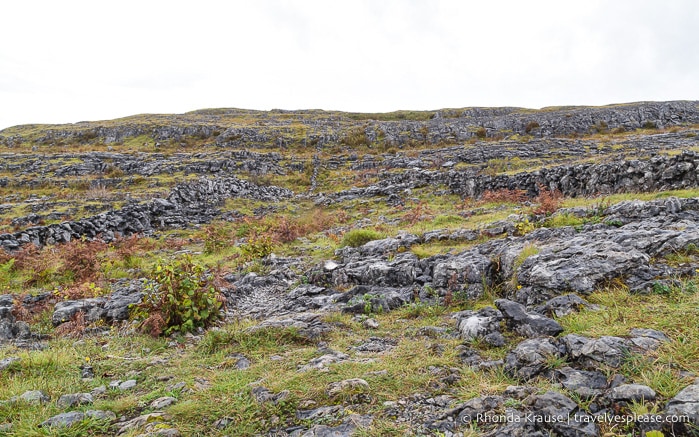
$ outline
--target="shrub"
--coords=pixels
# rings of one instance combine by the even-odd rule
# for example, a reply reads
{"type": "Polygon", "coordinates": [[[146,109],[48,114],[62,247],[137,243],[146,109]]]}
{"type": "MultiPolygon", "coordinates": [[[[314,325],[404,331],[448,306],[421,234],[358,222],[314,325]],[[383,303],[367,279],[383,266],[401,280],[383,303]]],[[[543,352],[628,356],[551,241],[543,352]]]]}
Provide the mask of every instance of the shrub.
{"type": "Polygon", "coordinates": [[[108,247],[105,243],[99,240],[88,241],[72,240],[60,246],[59,247],[60,255],[63,260],[63,265],[58,272],[68,275],[72,275],[73,279],[79,282],[94,281],[97,277],[100,270],[100,261],[98,256],[99,252],[103,251],[108,247]]]}
{"type": "Polygon", "coordinates": [[[367,229],[353,229],[346,233],[343,237],[342,242],[342,246],[358,247],[363,245],[370,241],[380,239],[384,237],[381,234],[373,230],[367,229]]]}
{"type": "Polygon", "coordinates": [[[211,254],[218,253],[230,245],[231,239],[229,235],[228,229],[219,225],[210,225],[204,228],[204,234],[203,238],[204,244],[204,253],[211,254]]]}
{"type": "Polygon", "coordinates": [[[203,266],[194,262],[189,254],[171,262],[159,260],[154,267],[150,277],[151,281],[146,288],[143,300],[140,304],[135,305],[133,317],[141,321],[138,328],[155,336],[163,334],[168,335],[174,332],[189,332],[201,327],[206,327],[219,318],[223,300],[222,296],[214,281],[213,275],[207,272],[203,266]]]}
{"type": "Polygon", "coordinates": [[[547,190],[540,186],[539,189],[539,194],[534,200],[538,205],[533,211],[534,214],[541,215],[550,215],[560,208],[563,198],[561,192],[557,190],[547,190]]]}
{"type": "Polygon", "coordinates": [[[540,127],[539,123],[535,121],[530,121],[525,127],[525,133],[529,134],[529,133],[533,132],[531,131],[540,127]]]}
{"type": "Polygon", "coordinates": [[[421,201],[416,204],[403,215],[403,220],[410,224],[411,226],[423,221],[431,219],[433,212],[428,203],[426,203],[421,201]]]}
{"type": "Polygon", "coordinates": [[[248,237],[247,242],[240,246],[242,256],[246,260],[251,260],[264,257],[272,253],[274,247],[270,235],[254,233],[248,237]]]}
{"type": "Polygon", "coordinates": [[[500,189],[498,190],[486,190],[481,196],[481,201],[485,203],[509,203],[520,204],[527,200],[527,194],[526,190],[514,189],[500,189]]]}

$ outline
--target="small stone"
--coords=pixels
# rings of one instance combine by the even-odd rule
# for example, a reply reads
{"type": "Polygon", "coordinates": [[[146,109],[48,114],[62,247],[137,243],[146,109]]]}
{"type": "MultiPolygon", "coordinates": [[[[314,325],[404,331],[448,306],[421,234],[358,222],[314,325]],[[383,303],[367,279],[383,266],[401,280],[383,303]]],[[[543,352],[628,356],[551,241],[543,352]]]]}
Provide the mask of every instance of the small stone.
{"type": "Polygon", "coordinates": [[[186,386],[186,382],[182,382],[184,381],[174,384],[170,385],[167,386],[167,390],[170,391],[182,391],[186,386]]]}
{"type": "Polygon", "coordinates": [[[137,386],[137,381],[135,380],[128,380],[119,384],[118,387],[119,390],[124,391],[132,389],[137,386]]]}
{"type": "Polygon", "coordinates": [[[103,385],[101,386],[99,386],[93,389],[90,393],[93,397],[98,397],[103,395],[106,394],[107,390],[107,387],[103,385]]]}
{"type": "Polygon", "coordinates": [[[20,361],[20,357],[10,357],[0,360],[0,371],[2,371],[9,367],[12,363],[20,361]]]}
{"type": "Polygon", "coordinates": [[[371,318],[367,319],[363,322],[363,324],[364,328],[369,329],[377,329],[379,328],[379,324],[375,319],[371,318]]]}
{"type": "Polygon", "coordinates": [[[101,420],[116,421],[116,414],[110,411],[94,410],[88,410],[85,412],[85,416],[97,420],[101,420]]]}
{"type": "Polygon", "coordinates": [[[91,366],[86,365],[81,368],[81,378],[85,379],[89,379],[94,378],[95,374],[94,375],[94,370],[92,366],[91,366]]]}
{"type": "Polygon", "coordinates": [[[173,397],[165,396],[167,397],[161,397],[153,401],[150,405],[150,407],[156,410],[160,410],[166,408],[171,405],[177,402],[177,399],[173,397]]]}
{"type": "Polygon", "coordinates": [[[224,417],[219,419],[214,422],[214,427],[217,429],[222,430],[228,427],[230,424],[234,423],[234,419],[230,417],[224,417]]]}
{"type": "Polygon", "coordinates": [[[653,401],[656,397],[656,393],[654,390],[647,386],[639,384],[624,384],[610,390],[609,396],[612,400],[617,401],[637,402],[644,401],[653,401]]]}
{"type": "Polygon", "coordinates": [[[85,419],[85,414],[81,412],[74,411],[71,412],[59,414],[50,418],[43,422],[38,426],[42,427],[69,427],[85,419]]]}
{"type": "Polygon", "coordinates": [[[34,404],[34,405],[46,403],[50,401],[50,396],[41,390],[35,390],[31,391],[28,391],[19,396],[19,400],[22,400],[30,404],[34,404]]]}
{"type": "Polygon", "coordinates": [[[69,394],[63,395],[59,398],[57,402],[57,406],[61,408],[69,408],[85,404],[93,404],[93,396],[89,393],[76,393],[74,394],[69,394]]]}
{"type": "Polygon", "coordinates": [[[327,393],[329,397],[333,397],[343,393],[362,392],[366,392],[370,388],[369,384],[365,380],[358,378],[353,378],[329,384],[327,389],[327,393]]]}

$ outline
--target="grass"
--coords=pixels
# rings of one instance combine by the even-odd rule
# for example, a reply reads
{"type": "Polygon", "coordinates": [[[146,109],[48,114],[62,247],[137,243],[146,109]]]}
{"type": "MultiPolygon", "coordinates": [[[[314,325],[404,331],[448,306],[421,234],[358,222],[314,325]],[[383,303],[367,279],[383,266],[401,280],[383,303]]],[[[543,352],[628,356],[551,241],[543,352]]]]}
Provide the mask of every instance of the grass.
{"type": "MultiPolygon", "coordinates": [[[[111,391],[78,410],[103,409],[130,417],[151,412],[150,401],[168,394],[179,401],[166,409],[167,421],[184,435],[250,436],[289,426],[311,424],[297,419],[294,411],[343,403],[354,413],[375,415],[373,425],[356,433],[361,436],[407,435],[411,429],[384,416],[385,401],[399,401],[417,393],[452,394],[456,403],[487,394],[500,394],[507,386],[521,384],[501,371],[475,371],[462,365],[455,350],[460,344],[451,312],[490,306],[508,284],[495,284],[478,301],[415,302],[388,313],[372,314],[380,328],[371,331],[347,313],[326,313],[322,319],[335,328],[322,339],[327,347],[350,356],[322,371],[298,369],[325,352],[295,329],[251,329],[257,322],[242,319],[220,324],[201,335],[155,338],[133,333],[128,323],[102,334],[86,334],[68,339],[51,325],[49,308],[31,317],[34,332],[48,336],[49,349],[32,351],[0,347],[0,359],[15,355],[22,359],[1,372],[0,401],[33,389],[45,389],[53,401],[39,406],[0,403],[0,424],[12,422],[13,429],[0,435],[113,435],[102,423],[87,421],[69,430],[42,430],[36,424],[62,411],[54,402],[61,394],[87,391],[116,379],[136,379],[139,385],[131,392],[111,391]],[[349,378],[363,378],[370,384],[367,393],[346,393],[335,399],[327,395],[328,384],[349,378]],[[359,353],[355,348],[372,336],[393,339],[396,347],[385,353],[359,353]],[[257,403],[250,390],[259,384],[277,393],[287,389],[290,395],[277,405],[257,403]],[[450,387],[442,384],[434,368],[457,368],[461,379],[450,387]],[[82,381],[79,368],[89,356],[97,378],[82,381]],[[423,337],[420,329],[429,326],[447,329],[443,337],[423,337]],[[237,353],[249,358],[249,369],[237,370],[237,353]],[[213,423],[221,417],[231,418],[226,429],[215,429],[213,423]],[[188,390],[170,388],[181,381],[188,390]]],[[[184,230],[164,230],[154,237],[128,239],[97,247],[82,245],[50,247],[0,259],[0,293],[37,294],[52,290],[56,300],[108,293],[114,279],[144,277],[158,259],[170,259],[185,251],[219,275],[254,272],[267,273],[277,268],[260,259],[266,253],[297,258],[301,264],[290,267],[300,274],[336,256],[336,249],[406,232],[421,236],[430,231],[472,230],[481,236],[475,241],[432,241],[407,248],[421,259],[440,254],[462,252],[490,239],[485,231],[490,224],[516,214],[524,234],[541,227],[579,226],[604,222],[604,209],[619,201],[699,196],[699,189],[551,200],[544,219],[534,219],[530,214],[547,199],[528,200],[522,191],[504,190],[486,193],[478,200],[449,195],[447,186],[430,186],[401,192],[402,206],[387,205],[383,198],[355,199],[327,207],[304,195],[276,203],[230,198],[218,207],[231,218],[184,230]],[[568,207],[587,207],[594,216],[582,218],[556,210],[568,207]],[[267,237],[270,243],[257,252],[251,243],[267,237]],[[94,260],[81,266],[75,259],[94,260]]],[[[95,189],[92,185],[108,175],[67,176],[39,182],[8,168],[24,165],[29,153],[41,153],[48,169],[84,164],[86,151],[140,153],[143,160],[169,159],[202,161],[230,157],[231,151],[279,152],[281,168],[294,161],[296,170],[262,175],[235,172],[256,183],[284,186],[304,194],[310,186],[313,156],[317,154],[324,165],[319,169],[317,192],[334,191],[377,183],[390,171],[381,166],[396,156],[415,158],[438,147],[445,155],[473,144],[428,144],[424,130],[403,145],[389,144],[378,129],[374,143],[369,137],[377,122],[393,124],[430,119],[435,111],[401,111],[383,114],[351,114],[327,111],[263,112],[232,109],[209,109],[175,116],[141,115],[113,121],[89,122],[72,126],[24,126],[3,131],[2,135],[21,135],[27,140],[13,147],[0,144],[0,151],[12,153],[0,165],[0,178],[8,178],[8,185],[1,188],[0,232],[14,231],[10,220],[33,212],[32,205],[42,204],[39,214],[57,213],[80,217],[123,205],[127,197],[142,200],[165,195],[176,182],[198,176],[187,174],[121,175],[111,161],[108,174],[121,179],[118,185],[95,189]],[[282,146],[276,141],[218,147],[217,135],[184,138],[156,146],[153,138],[144,134],[110,145],[88,135],[61,143],[37,141],[47,129],[84,131],[125,125],[146,127],[147,132],[161,125],[255,127],[262,134],[287,140],[282,146]],[[351,170],[350,153],[360,161],[370,153],[378,167],[360,171],[351,170]],[[311,138],[316,132],[344,138],[316,149],[311,138]],[[315,132],[328,119],[337,131],[315,132]]],[[[681,372],[699,373],[699,323],[697,283],[684,277],[681,287],[664,286],[647,295],[633,295],[621,286],[602,289],[587,297],[602,308],[560,318],[567,334],[627,336],[633,327],[651,327],[665,332],[673,340],[650,354],[628,356],[620,369],[603,368],[607,373],[620,372],[632,382],[648,384],[662,399],[630,406],[634,412],[652,411],[691,382],[681,372]]],[[[630,150],[637,132],[614,133],[609,130],[585,137],[601,144],[594,157],[571,158],[570,162],[600,162],[630,150]]],[[[457,165],[497,176],[561,164],[553,154],[550,158],[491,160],[482,165],[461,162],[457,165]]],[[[506,332],[506,346],[495,349],[475,340],[469,344],[484,358],[501,359],[522,339],[506,332]]],[[[698,265],[698,250],[692,246],[666,255],[662,260],[672,266],[698,265]]],[[[513,148],[532,139],[521,135],[504,144],[489,136],[488,145],[513,148]]],[[[525,246],[515,261],[515,269],[540,250],[534,244],[525,246]]],[[[549,380],[537,379],[528,383],[543,391],[551,388],[549,380]]],[[[442,111],[445,117],[460,117],[464,110],[442,111]]],[[[549,361],[551,369],[566,364],[561,358],[549,361]]],[[[681,128],[676,133],[688,138],[697,133],[681,128]]],[[[348,412],[326,422],[335,425],[348,416],[348,412]]],[[[673,154],[679,151],[661,145],[660,153],[673,154]]],[[[465,435],[479,435],[480,431],[465,429],[465,435]]],[[[429,169],[442,171],[439,162],[429,169]]]]}
{"type": "Polygon", "coordinates": [[[687,280],[682,283],[682,287],[672,288],[668,295],[640,295],[632,294],[625,288],[621,287],[598,291],[589,296],[589,301],[603,307],[602,311],[586,311],[559,319],[566,333],[573,333],[593,337],[608,335],[613,336],[628,336],[631,329],[640,327],[661,330],[672,340],[663,345],[656,351],[644,357],[634,355],[629,357],[622,367],[622,372],[635,382],[648,385],[666,399],[671,397],[692,381],[679,374],[683,371],[696,374],[699,370],[699,334],[695,328],[699,322],[699,297],[693,280],[687,280]]]}

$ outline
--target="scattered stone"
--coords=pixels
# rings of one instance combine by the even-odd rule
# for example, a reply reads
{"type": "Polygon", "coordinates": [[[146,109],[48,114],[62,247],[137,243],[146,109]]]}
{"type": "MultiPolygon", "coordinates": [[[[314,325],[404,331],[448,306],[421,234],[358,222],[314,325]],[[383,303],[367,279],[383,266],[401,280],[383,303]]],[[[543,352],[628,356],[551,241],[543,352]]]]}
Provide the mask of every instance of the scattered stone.
{"type": "Polygon", "coordinates": [[[291,437],[351,437],[358,428],[368,428],[373,421],[373,416],[365,415],[350,414],[340,425],[332,427],[325,425],[316,425],[306,431],[299,430],[290,434],[291,437]]]}
{"type": "Polygon", "coordinates": [[[103,385],[101,386],[99,386],[93,389],[90,393],[93,397],[98,397],[103,395],[107,393],[107,387],[103,385]]]}
{"type": "Polygon", "coordinates": [[[699,378],[693,384],[686,387],[682,390],[666,404],[665,412],[669,415],[680,416],[684,416],[688,417],[694,425],[699,425],[699,378]]]}
{"type": "Polygon", "coordinates": [[[558,435],[565,436],[598,437],[600,432],[598,426],[590,415],[584,412],[578,410],[578,406],[574,401],[560,393],[549,391],[528,401],[536,415],[542,419],[555,417],[561,419],[549,424],[544,421],[544,426],[548,427],[558,435]]]}
{"type": "Polygon", "coordinates": [[[94,400],[91,393],[77,393],[73,394],[66,394],[61,396],[57,401],[57,406],[60,408],[70,408],[82,405],[88,404],[92,404],[94,400]]]}
{"type": "Polygon", "coordinates": [[[535,338],[522,341],[511,351],[506,356],[504,370],[510,375],[524,380],[528,380],[548,369],[549,360],[561,358],[563,354],[559,345],[550,338],[535,338]]]}
{"type": "Polygon", "coordinates": [[[151,402],[150,407],[155,410],[160,410],[164,409],[177,402],[177,399],[173,397],[167,396],[163,397],[161,397],[151,402]]]}
{"type": "Polygon", "coordinates": [[[276,404],[280,401],[284,400],[289,396],[290,392],[287,390],[282,391],[276,394],[272,393],[269,389],[261,386],[252,389],[251,393],[254,398],[257,402],[261,404],[268,403],[276,404]]]}
{"type": "Polygon", "coordinates": [[[317,358],[310,360],[309,363],[301,367],[299,371],[303,372],[311,370],[327,371],[330,364],[348,360],[349,356],[343,353],[335,351],[329,351],[329,352],[317,358]]]}
{"type": "Polygon", "coordinates": [[[338,416],[343,413],[344,409],[341,405],[330,406],[320,407],[315,409],[309,410],[298,410],[296,413],[296,418],[300,420],[304,420],[317,421],[321,419],[333,418],[338,416]]]}
{"type": "Polygon", "coordinates": [[[93,367],[88,365],[83,365],[81,368],[81,378],[86,379],[91,379],[95,376],[93,367]]]}
{"type": "Polygon", "coordinates": [[[528,313],[523,305],[506,299],[496,299],[495,304],[505,319],[508,326],[508,328],[525,337],[553,336],[554,337],[561,333],[563,329],[559,323],[551,319],[536,313],[528,313]]]}
{"type": "Polygon", "coordinates": [[[27,391],[20,395],[18,399],[25,402],[30,404],[37,405],[46,403],[50,401],[50,396],[42,390],[34,390],[32,391],[27,391]]]}
{"type": "Polygon", "coordinates": [[[239,370],[244,370],[250,367],[251,363],[249,359],[243,355],[241,354],[237,354],[237,353],[232,355],[229,357],[236,360],[235,368],[239,370]]]}
{"type": "Polygon", "coordinates": [[[69,427],[84,420],[86,415],[82,412],[74,411],[72,412],[62,413],[52,417],[43,422],[38,426],[42,427],[69,427]]]}
{"type": "Polygon", "coordinates": [[[611,389],[608,395],[611,400],[616,401],[636,402],[649,401],[654,401],[656,398],[656,393],[654,390],[647,386],[639,384],[625,384],[618,386],[611,389]]]}
{"type": "Polygon", "coordinates": [[[16,362],[20,362],[18,361],[22,360],[18,357],[8,357],[1,360],[0,361],[0,371],[2,371],[6,369],[11,365],[16,362]]]}
{"type": "Polygon", "coordinates": [[[364,380],[359,378],[353,378],[329,384],[327,388],[327,393],[329,397],[333,397],[337,396],[341,394],[350,394],[360,392],[364,392],[368,391],[370,387],[368,383],[364,380]]]}
{"type": "Polygon", "coordinates": [[[326,333],[332,330],[332,327],[323,322],[321,313],[307,313],[294,314],[287,317],[277,317],[268,319],[256,326],[249,328],[247,332],[253,332],[269,328],[295,328],[299,334],[311,340],[315,340],[321,337],[326,333]]]}
{"type": "Polygon", "coordinates": [[[665,334],[657,330],[641,328],[633,328],[630,332],[631,337],[629,340],[632,344],[644,350],[654,350],[661,346],[665,342],[669,342],[670,340],[665,334]]]}
{"type": "Polygon", "coordinates": [[[164,413],[158,412],[153,413],[142,415],[129,420],[123,421],[115,424],[114,426],[118,429],[117,434],[119,435],[128,433],[128,432],[143,428],[148,432],[157,426],[161,428],[170,417],[164,413]]]}
{"type": "Polygon", "coordinates": [[[558,369],[554,372],[555,378],[567,389],[576,393],[584,398],[592,398],[601,394],[607,387],[607,379],[605,375],[597,371],[589,371],[579,370],[569,367],[563,367],[558,369]]]}
{"type": "Polygon", "coordinates": [[[188,389],[186,389],[187,384],[183,381],[177,383],[169,385],[165,388],[169,391],[174,392],[180,391],[183,392],[188,389]]]}
{"type": "Polygon", "coordinates": [[[362,323],[362,324],[364,328],[369,329],[377,329],[379,328],[379,324],[375,319],[371,318],[367,319],[362,323]]]}
{"type": "Polygon", "coordinates": [[[85,410],[85,416],[92,419],[97,420],[101,420],[116,421],[116,414],[110,411],[94,410],[85,410]]]}
{"type": "Polygon", "coordinates": [[[110,383],[110,388],[116,388],[121,391],[131,390],[132,389],[136,387],[137,383],[137,381],[132,379],[133,380],[128,380],[123,382],[119,381],[118,382],[115,387],[112,387],[114,383],[110,383]]]}
{"type": "Polygon", "coordinates": [[[398,344],[397,340],[389,338],[374,337],[370,337],[366,342],[354,348],[356,350],[360,352],[365,352],[380,353],[387,352],[393,349],[398,344]]]}
{"type": "Polygon", "coordinates": [[[502,313],[491,307],[486,307],[476,312],[470,311],[463,311],[454,315],[457,320],[457,326],[461,336],[464,340],[469,341],[476,339],[481,338],[487,343],[495,347],[501,346],[505,344],[505,340],[500,331],[500,323],[503,319],[502,313]]]}
{"type": "Polygon", "coordinates": [[[594,310],[600,309],[598,306],[589,304],[587,301],[574,294],[565,294],[560,296],[557,296],[547,301],[542,305],[535,308],[535,312],[549,316],[563,317],[583,309],[594,310]]]}
{"type": "Polygon", "coordinates": [[[570,334],[565,336],[561,339],[565,346],[571,359],[578,362],[584,366],[595,368],[601,363],[614,367],[619,367],[623,359],[627,354],[629,350],[629,345],[626,340],[618,337],[604,336],[597,339],[592,339],[575,334],[570,334]]]}

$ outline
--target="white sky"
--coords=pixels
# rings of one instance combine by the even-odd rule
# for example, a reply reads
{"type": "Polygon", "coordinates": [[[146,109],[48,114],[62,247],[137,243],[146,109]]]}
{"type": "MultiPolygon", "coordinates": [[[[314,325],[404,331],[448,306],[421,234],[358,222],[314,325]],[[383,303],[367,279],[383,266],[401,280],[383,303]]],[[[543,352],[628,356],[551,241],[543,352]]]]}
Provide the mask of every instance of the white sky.
{"type": "Polygon", "coordinates": [[[57,123],[107,119],[142,113],[179,113],[202,108],[231,107],[254,109],[330,109],[368,112],[474,106],[519,106],[535,108],[553,105],[595,105],[645,100],[699,100],[699,3],[695,0],[553,0],[472,1],[460,0],[316,0],[183,1],[123,0],[20,0],[0,3],[0,128],[26,123],[57,123]]]}

